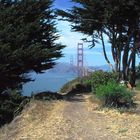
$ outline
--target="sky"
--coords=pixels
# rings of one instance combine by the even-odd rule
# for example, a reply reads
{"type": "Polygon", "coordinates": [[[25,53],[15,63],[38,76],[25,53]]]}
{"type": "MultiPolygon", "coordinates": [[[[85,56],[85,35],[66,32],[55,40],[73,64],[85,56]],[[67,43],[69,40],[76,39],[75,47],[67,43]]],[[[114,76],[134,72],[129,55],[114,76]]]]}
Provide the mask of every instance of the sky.
{"type": "MultiPolygon", "coordinates": [[[[71,29],[70,23],[66,21],[57,21],[57,28],[59,32],[60,37],[58,41],[59,42],[67,46],[66,47],[63,51],[64,57],[59,59],[59,60],[57,61],[62,62],[70,63],[70,59],[73,58],[73,61],[75,65],[77,62],[77,45],[78,43],[82,43],[82,41],[81,39],[86,37],[88,37],[80,33],[76,32],[72,32],[71,29]]],[[[96,44],[95,48],[89,49],[89,44],[87,43],[83,43],[84,49],[84,65],[86,66],[90,66],[105,65],[106,63],[103,53],[101,44],[96,44]]],[[[62,9],[64,10],[68,9],[73,6],[73,3],[68,0],[55,0],[54,4],[54,8],[62,9]]],[[[110,47],[108,43],[106,38],[106,46],[107,46],[106,50],[109,58],[112,63],[113,63],[111,55],[110,47]]]]}

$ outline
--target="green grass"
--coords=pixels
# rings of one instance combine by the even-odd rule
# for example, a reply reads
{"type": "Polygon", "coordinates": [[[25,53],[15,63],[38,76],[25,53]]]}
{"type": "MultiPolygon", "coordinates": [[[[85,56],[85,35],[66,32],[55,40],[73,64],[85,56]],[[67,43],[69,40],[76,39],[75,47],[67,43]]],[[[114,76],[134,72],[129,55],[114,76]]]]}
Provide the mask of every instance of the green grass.
{"type": "Polygon", "coordinates": [[[76,88],[77,88],[77,85],[86,85],[84,86],[88,85],[84,82],[88,79],[90,78],[88,77],[85,77],[81,78],[77,78],[67,83],[60,89],[60,93],[67,93],[76,88]]]}
{"type": "Polygon", "coordinates": [[[140,90],[140,80],[137,80],[136,83],[136,90],[140,90]]]}
{"type": "Polygon", "coordinates": [[[80,83],[79,79],[77,78],[65,84],[60,90],[61,93],[66,93],[70,91],[74,88],[75,88],[76,85],[80,83]]]}

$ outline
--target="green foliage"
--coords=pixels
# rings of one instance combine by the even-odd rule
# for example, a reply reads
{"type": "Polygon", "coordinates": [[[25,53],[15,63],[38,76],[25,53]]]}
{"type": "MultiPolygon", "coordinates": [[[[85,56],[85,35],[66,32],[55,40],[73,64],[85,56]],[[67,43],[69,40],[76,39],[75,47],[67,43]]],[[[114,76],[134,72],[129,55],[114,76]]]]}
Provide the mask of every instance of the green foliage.
{"type": "Polygon", "coordinates": [[[66,93],[72,90],[76,85],[80,83],[78,78],[75,79],[66,83],[60,90],[61,93],[66,93]]]}
{"type": "Polygon", "coordinates": [[[140,80],[137,80],[136,83],[136,90],[140,90],[140,80]]]}
{"type": "Polygon", "coordinates": [[[137,80],[140,79],[140,63],[137,67],[136,65],[136,78],[137,80]]]}
{"type": "Polygon", "coordinates": [[[52,7],[53,0],[33,0],[35,1],[29,0],[15,0],[17,1],[9,0],[1,0],[0,3],[0,88],[12,87],[16,87],[20,83],[26,82],[32,80],[26,74],[32,71],[37,72],[35,73],[40,73],[44,70],[51,68],[54,66],[56,60],[62,56],[62,52],[61,51],[64,46],[60,44],[56,43],[56,41],[58,38],[57,30],[56,30],[53,11],[51,7],[52,7]]]}
{"type": "Polygon", "coordinates": [[[100,86],[101,85],[105,85],[109,82],[107,81],[117,80],[117,74],[116,73],[108,72],[100,71],[96,71],[92,73],[89,78],[84,81],[86,84],[91,85],[93,93],[94,91],[95,93],[96,88],[100,86]]]}
{"type": "Polygon", "coordinates": [[[16,90],[10,91],[12,90],[5,90],[7,91],[2,91],[4,92],[0,93],[0,126],[5,125],[3,124],[11,122],[14,117],[15,113],[15,112],[19,107],[23,100],[24,100],[28,97],[23,97],[20,92],[21,91],[16,90]]]}
{"type": "Polygon", "coordinates": [[[89,77],[85,77],[81,78],[77,78],[65,84],[60,90],[61,93],[69,93],[73,92],[74,93],[75,92],[76,93],[91,92],[91,86],[89,84],[85,83],[85,80],[89,79],[87,78],[89,77]]]}
{"type": "Polygon", "coordinates": [[[33,94],[31,98],[38,100],[62,100],[63,99],[63,95],[60,94],[56,92],[47,91],[45,92],[41,92],[34,95],[33,94]]]}
{"type": "Polygon", "coordinates": [[[111,82],[110,80],[106,85],[101,85],[96,88],[96,97],[100,99],[102,103],[102,105],[108,106],[119,107],[123,106],[128,107],[131,105],[132,105],[132,98],[134,94],[135,93],[131,93],[133,92],[127,90],[124,86],[120,86],[119,84],[114,81],[111,82]]]}
{"type": "Polygon", "coordinates": [[[91,37],[92,39],[93,40],[83,39],[86,41],[91,43],[90,47],[96,47],[96,43],[100,42],[101,41],[103,49],[104,57],[107,63],[110,64],[110,62],[107,56],[106,49],[105,36],[107,36],[111,47],[112,57],[114,61],[115,65],[115,71],[119,73],[120,75],[118,78],[122,78],[121,74],[123,74],[123,80],[128,81],[129,81],[133,88],[134,85],[135,87],[135,65],[136,59],[137,46],[139,42],[140,34],[139,35],[140,25],[139,27],[140,19],[140,7],[139,0],[71,0],[76,4],[68,10],[58,10],[56,13],[62,17],[62,20],[66,20],[70,22],[71,22],[71,29],[78,32],[81,32],[86,35],[91,37]],[[130,70],[131,68],[131,72],[129,72],[130,70]]]}

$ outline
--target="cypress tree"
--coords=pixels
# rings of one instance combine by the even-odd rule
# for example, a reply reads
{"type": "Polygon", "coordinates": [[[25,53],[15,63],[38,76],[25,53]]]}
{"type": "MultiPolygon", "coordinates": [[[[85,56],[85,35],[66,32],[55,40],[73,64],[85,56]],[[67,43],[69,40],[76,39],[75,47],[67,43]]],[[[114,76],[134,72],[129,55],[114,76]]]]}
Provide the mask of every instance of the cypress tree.
{"type": "Polygon", "coordinates": [[[57,33],[55,19],[54,21],[55,16],[52,8],[53,0],[0,0],[0,89],[2,90],[6,88],[13,88],[18,86],[23,83],[31,80],[31,78],[27,76],[28,73],[33,72],[40,73],[47,69],[54,67],[55,62],[58,58],[62,57],[62,50],[64,46],[55,42],[59,37],[57,33]]]}

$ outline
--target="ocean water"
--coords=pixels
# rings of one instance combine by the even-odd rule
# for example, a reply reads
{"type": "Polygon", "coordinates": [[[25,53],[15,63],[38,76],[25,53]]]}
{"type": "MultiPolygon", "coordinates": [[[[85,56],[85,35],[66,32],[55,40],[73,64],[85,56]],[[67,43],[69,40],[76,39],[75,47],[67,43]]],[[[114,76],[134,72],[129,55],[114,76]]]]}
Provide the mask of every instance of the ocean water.
{"type": "Polygon", "coordinates": [[[31,77],[36,80],[32,82],[32,81],[27,83],[23,85],[23,90],[22,94],[26,96],[30,96],[33,92],[33,94],[44,91],[51,91],[56,92],[60,90],[64,84],[68,82],[69,81],[70,81],[77,77],[75,76],[77,75],[73,74],[68,73],[70,74],[54,73],[46,72],[42,74],[38,74],[38,75],[33,73],[32,75],[31,73],[31,77]]]}

